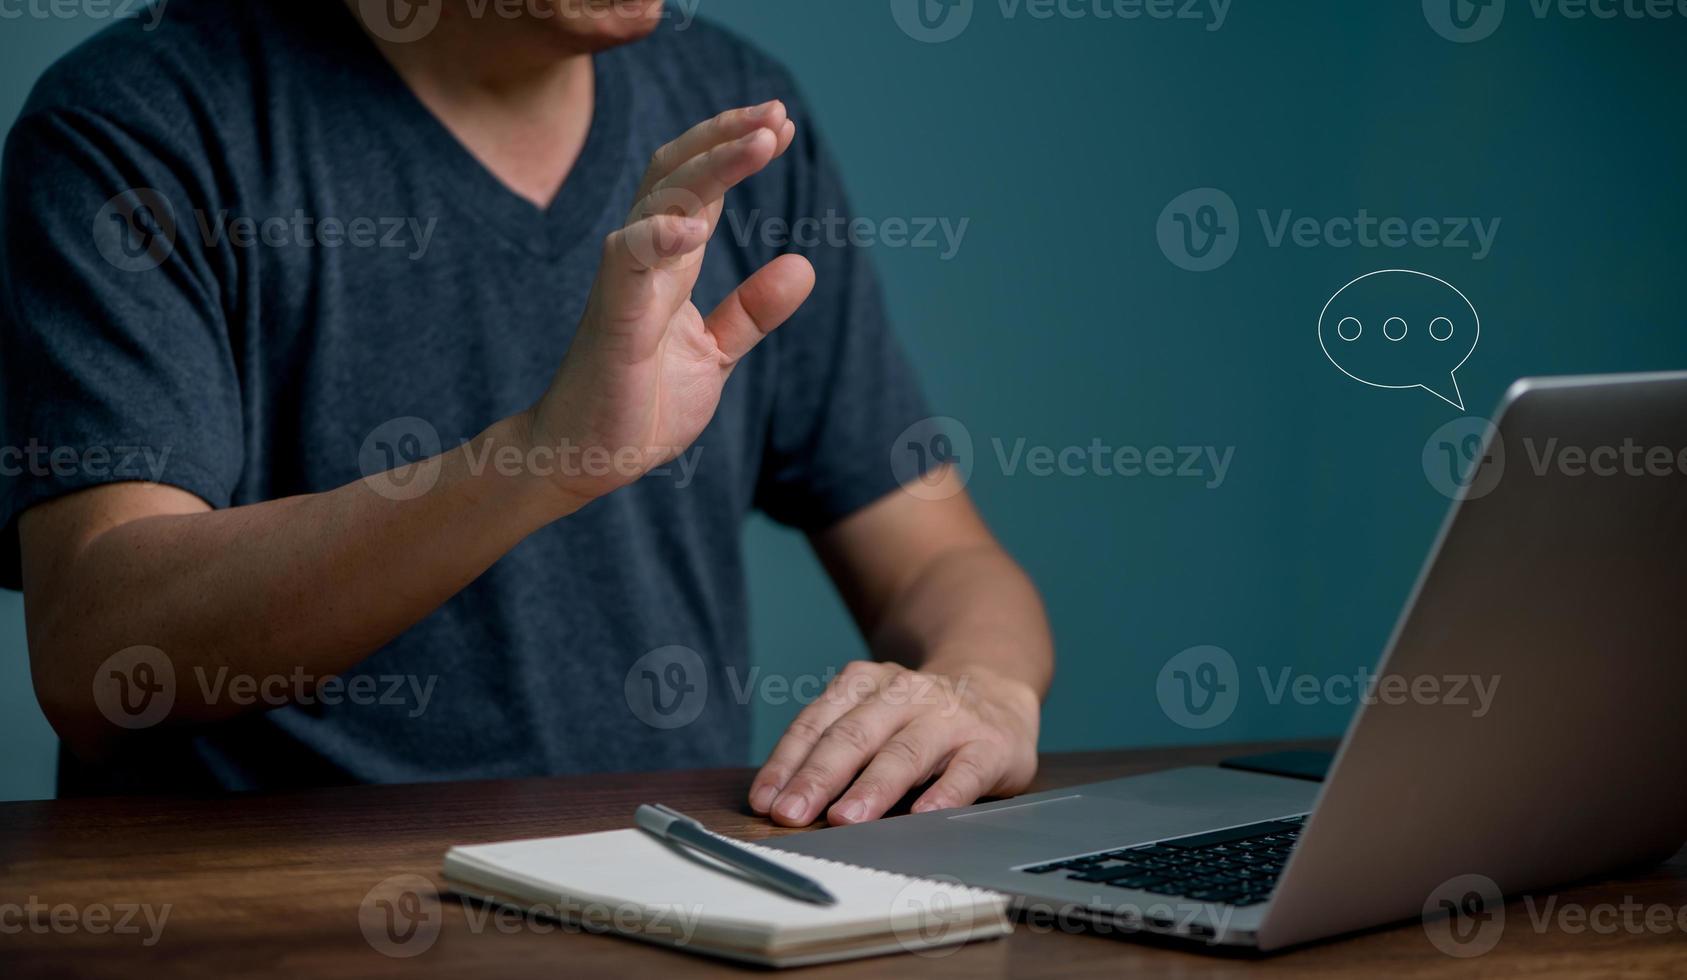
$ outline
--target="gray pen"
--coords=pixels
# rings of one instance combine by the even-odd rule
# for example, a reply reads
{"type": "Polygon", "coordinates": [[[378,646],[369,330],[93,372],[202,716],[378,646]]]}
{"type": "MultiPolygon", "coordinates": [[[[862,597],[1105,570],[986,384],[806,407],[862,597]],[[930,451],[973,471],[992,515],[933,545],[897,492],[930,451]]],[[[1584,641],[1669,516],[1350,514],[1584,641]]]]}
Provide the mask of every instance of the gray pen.
{"type": "Polygon", "coordinates": [[[698,821],[666,806],[645,804],[635,810],[635,825],[660,839],[688,847],[731,866],[756,883],[794,898],[819,905],[836,905],[838,900],[816,881],[772,862],[733,842],[709,833],[698,821]]]}

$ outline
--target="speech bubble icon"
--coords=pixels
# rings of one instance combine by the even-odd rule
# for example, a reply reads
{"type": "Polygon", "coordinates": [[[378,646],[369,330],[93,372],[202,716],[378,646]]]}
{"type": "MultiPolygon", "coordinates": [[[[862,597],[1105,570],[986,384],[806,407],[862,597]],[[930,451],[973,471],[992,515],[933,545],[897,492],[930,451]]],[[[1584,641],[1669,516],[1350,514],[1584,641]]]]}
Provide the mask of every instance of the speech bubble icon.
{"type": "Polygon", "coordinates": [[[1461,410],[1465,408],[1455,373],[1475,350],[1480,334],[1480,320],[1474,307],[1461,291],[1435,276],[1410,270],[1392,269],[1367,273],[1346,284],[1325,304],[1318,321],[1319,342],[1329,361],[1345,374],[1365,384],[1382,388],[1422,388],[1461,410]]]}

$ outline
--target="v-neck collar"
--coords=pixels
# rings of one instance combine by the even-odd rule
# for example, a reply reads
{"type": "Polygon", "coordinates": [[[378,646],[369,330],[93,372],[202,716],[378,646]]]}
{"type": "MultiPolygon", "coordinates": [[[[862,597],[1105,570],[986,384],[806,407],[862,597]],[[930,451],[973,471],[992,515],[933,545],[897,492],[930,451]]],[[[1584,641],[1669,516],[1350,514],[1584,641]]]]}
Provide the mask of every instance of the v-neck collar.
{"type": "Polygon", "coordinates": [[[633,95],[626,62],[616,49],[592,55],[594,77],[592,118],[582,150],[550,204],[542,209],[507,185],[480,161],[420,99],[356,21],[354,13],[340,0],[328,0],[329,5],[338,9],[343,28],[355,35],[351,47],[369,61],[373,103],[397,111],[392,127],[404,153],[434,164],[427,169],[437,176],[441,194],[475,218],[489,225],[511,242],[542,258],[558,258],[580,244],[583,237],[593,233],[627,171],[633,95]]]}

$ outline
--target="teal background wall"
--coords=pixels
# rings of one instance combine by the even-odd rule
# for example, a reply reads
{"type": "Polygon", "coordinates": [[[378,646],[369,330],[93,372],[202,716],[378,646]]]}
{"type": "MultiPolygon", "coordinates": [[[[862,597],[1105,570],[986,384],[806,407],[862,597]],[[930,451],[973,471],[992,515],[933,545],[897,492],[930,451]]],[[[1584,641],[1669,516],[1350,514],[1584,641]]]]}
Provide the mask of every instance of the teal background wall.
{"type": "MultiPolygon", "coordinates": [[[[1218,30],[1208,21],[1100,18],[1088,1],[1043,20],[1030,0],[975,0],[965,30],[945,43],[921,43],[899,28],[888,2],[701,2],[701,13],[754,38],[793,67],[847,176],[860,216],[968,221],[958,250],[875,247],[892,309],[937,410],[964,423],[975,448],[970,489],[1006,544],[1043,588],[1056,631],[1061,671],[1045,712],[1045,749],[1337,734],[1353,705],[1270,703],[1255,671],[1348,674],[1374,661],[1448,502],[1424,476],[1424,441],[1460,411],[1424,392],[1366,388],[1331,367],[1315,339],[1319,308],[1341,285],[1370,270],[1405,267],[1454,283],[1482,314],[1481,344],[1458,375],[1471,413],[1485,413],[1518,375],[1687,367],[1687,205],[1687,132],[1681,124],[1679,59],[1687,33],[1684,20],[1574,19],[1513,0],[1489,37],[1457,44],[1431,30],[1436,3],[1234,0],[1218,30]],[[1005,472],[993,446],[1002,444],[1236,447],[1225,481],[1005,472]],[[1256,212],[1271,220],[1371,216],[1499,221],[1488,255],[1457,247],[1272,246],[1256,212]],[[1156,697],[1156,676],[1170,656],[1204,643],[1224,647],[1240,665],[1241,699],[1224,723],[1197,731],[1174,724],[1156,697]],[[1238,207],[1236,254],[1216,270],[1192,273],[1171,263],[1156,241],[1156,220],[1173,197],[1200,186],[1222,189],[1238,207]]],[[[782,675],[818,674],[864,650],[802,540],[760,522],[750,528],[757,663],[782,675]]],[[[52,741],[30,695],[19,602],[0,596],[0,799],[50,794],[52,741]]],[[[100,20],[0,19],[0,125],[7,126],[39,71],[100,20]]],[[[797,706],[757,704],[757,751],[765,751],[797,706]]]]}

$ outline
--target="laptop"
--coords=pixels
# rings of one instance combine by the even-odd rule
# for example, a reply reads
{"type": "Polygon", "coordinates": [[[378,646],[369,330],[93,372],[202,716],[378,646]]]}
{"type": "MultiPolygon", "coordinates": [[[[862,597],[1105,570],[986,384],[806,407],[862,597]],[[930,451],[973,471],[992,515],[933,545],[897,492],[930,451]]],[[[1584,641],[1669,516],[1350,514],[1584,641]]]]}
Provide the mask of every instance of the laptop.
{"type": "Polygon", "coordinates": [[[1271,950],[1419,916],[1662,861],[1687,841],[1687,546],[1687,372],[1525,379],[1512,386],[1491,422],[1375,672],[1450,690],[1459,677],[1494,685],[1488,709],[1480,715],[1469,699],[1427,695],[1365,699],[1322,782],[1219,767],[1188,767],[781,838],[772,847],[915,875],[946,878],[1011,894],[1019,910],[1227,946],[1271,950]]]}

